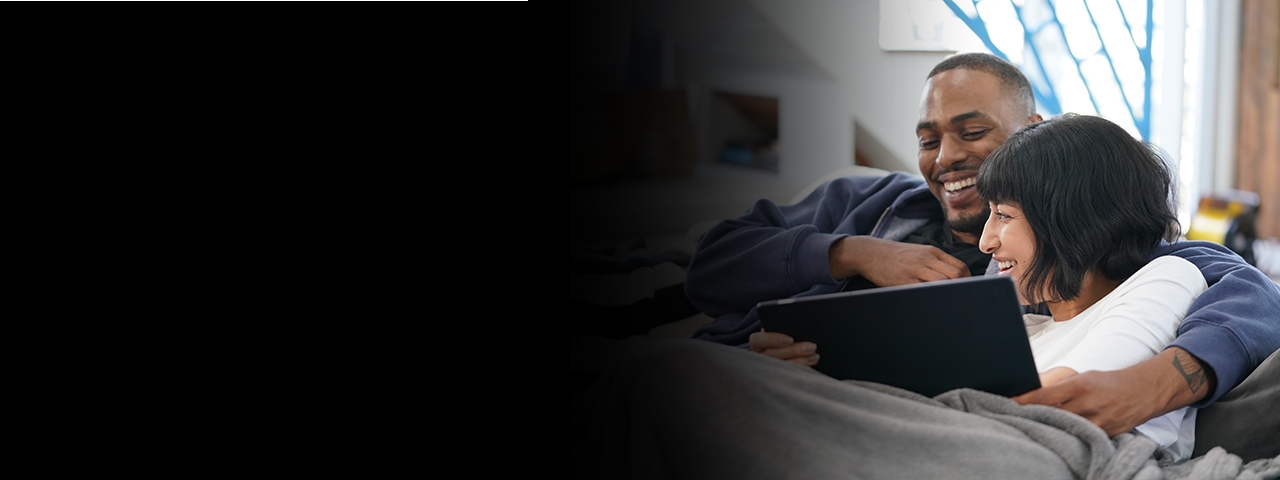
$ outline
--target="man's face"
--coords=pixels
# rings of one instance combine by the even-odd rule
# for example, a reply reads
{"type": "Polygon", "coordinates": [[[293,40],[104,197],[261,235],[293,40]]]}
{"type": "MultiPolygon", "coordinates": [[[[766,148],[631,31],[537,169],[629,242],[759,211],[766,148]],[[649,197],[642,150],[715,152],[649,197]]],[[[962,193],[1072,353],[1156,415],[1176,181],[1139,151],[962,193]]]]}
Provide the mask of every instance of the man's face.
{"type": "Polygon", "coordinates": [[[948,222],[959,240],[975,245],[989,214],[989,207],[978,195],[974,185],[978,168],[990,153],[1004,142],[1009,135],[1025,124],[1040,120],[1040,115],[1027,116],[1025,109],[1002,88],[999,78],[991,74],[972,70],[956,69],[937,74],[926,82],[917,129],[920,171],[935,196],[940,200],[948,222]]]}

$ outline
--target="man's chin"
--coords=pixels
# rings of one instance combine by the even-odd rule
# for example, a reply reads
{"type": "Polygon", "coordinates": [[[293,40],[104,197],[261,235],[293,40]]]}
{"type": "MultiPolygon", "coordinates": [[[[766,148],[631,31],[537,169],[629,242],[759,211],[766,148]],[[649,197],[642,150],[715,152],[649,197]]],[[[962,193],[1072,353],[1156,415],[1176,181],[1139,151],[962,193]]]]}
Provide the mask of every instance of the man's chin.
{"type": "Polygon", "coordinates": [[[990,208],[985,206],[978,212],[973,213],[955,212],[948,212],[947,219],[948,227],[952,230],[958,232],[977,236],[981,235],[987,220],[990,215],[990,208]]]}

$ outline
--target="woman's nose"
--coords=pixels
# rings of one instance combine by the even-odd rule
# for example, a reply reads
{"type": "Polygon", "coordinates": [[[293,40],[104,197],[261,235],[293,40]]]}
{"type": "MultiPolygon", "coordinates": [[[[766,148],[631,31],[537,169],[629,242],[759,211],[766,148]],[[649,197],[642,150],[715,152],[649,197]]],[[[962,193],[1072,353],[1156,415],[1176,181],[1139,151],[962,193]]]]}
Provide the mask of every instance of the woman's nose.
{"type": "Polygon", "coordinates": [[[993,232],[994,229],[990,228],[984,228],[983,234],[980,238],[979,247],[982,252],[988,254],[992,254],[999,245],[999,241],[997,236],[993,232]]]}

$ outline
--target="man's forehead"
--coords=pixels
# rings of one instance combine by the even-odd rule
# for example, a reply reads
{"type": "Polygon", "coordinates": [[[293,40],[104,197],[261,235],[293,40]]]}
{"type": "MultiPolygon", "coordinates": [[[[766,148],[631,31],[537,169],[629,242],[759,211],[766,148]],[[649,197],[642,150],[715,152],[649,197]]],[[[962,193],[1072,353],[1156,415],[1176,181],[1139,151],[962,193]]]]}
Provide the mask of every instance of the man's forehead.
{"type": "Polygon", "coordinates": [[[974,118],[995,119],[1001,106],[1009,100],[1002,88],[998,78],[986,72],[958,69],[937,74],[926,82],[920,105],[919,120],[921,124],[928,122],[936,125],[942,123],[955,123],[974,118]]]}
{"type": "Polygon", "coordinates": [[[935,74],[926,81],[926,90],[931,88],[940,89],[952,89],[973,90],[977,89],[993,91],[999,91],[1002,87],[1002,82],[999,76],[991,72],[962,68],[956,68],[935,74]]]}

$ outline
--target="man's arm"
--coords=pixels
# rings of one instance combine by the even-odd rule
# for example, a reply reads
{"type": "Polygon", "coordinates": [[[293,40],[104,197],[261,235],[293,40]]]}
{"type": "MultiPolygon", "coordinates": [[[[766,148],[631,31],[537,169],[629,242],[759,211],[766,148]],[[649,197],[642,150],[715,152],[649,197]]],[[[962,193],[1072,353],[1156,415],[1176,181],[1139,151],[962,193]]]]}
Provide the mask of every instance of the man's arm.
{"type": "Polygon", "coordinates": [[[937,208],[936,201],[918,178],[897,174],[882,177],[847,177],[828,182],[795,206],[778,206],[766,200],[759,201],[741,217],[719,223],[704,235],[691,261],[685,283],[685,293],[694,305],[717,320],[700,328],[694,337],[713,338],[724,343],[747,341],[755,352],[810,365],[816,362],[811,345],[793,345],[790,338],[779,334],[762,332],[752,307],[762,301],[780,299],[814,291],[820,284],[833,293],[841,280],[861,274],[877,285],[886,286],[968,276],[968,270],[964,263],[931,246],[905,244],[869,236],[888,210],[908,192],[914,191],[910,208],[937,208]]]}
{"type": "Polygon", "coordinates": [[[1152,358],[1126,369],[1106,372],[1092,371],[1067,377],[1059,382],[1013,398],[1017,403],[1052,405],[1085,417],[1103,429],[1110,436],[1127,432],[1151,419],[1173,410],[1187,406],[1204,398],[1213,390],[1215,381],[1212,372],[1206,369],[1192,356],[1184,350],[1173,346],[1152,358]]]}
{"type": "Polygon", "coordinates": [[[841,279],[861,275],[876,285],[883,287],[961,278],[970,276],[968,266],[962,261],[933,246],[903,243],[866,236],[852,236],[841,238],[831,247],[829,255],[831,274],[834,278],[841,279]]]}
{"type": "MultiPolygon", "coordinates": [[[[958,278],[970,276],[968,267],[961,261],[932,246],[909,244],[864,236],[849,236],[841,239],[832,246],[828,256],[832,277],[842,279],[856,275],[863,275],[877,285],[888,286],[958,278]]],[[[816,344],[809,342],[795,343],[791,337],[780,333],[760,331],[749,336],[749,346],[752,351],[776,358],[807,366],[817,365],[820,356],[816,352],[816,344]]]]}
{"type": "Polygon", "coordinates": [[[1157,251],[1156,255],[1173,254],[1192,262],[1201,272],[1209,286],[1192,304],[1174,342],[1157,356],[1125,369],[1111,372],[1088,372],[1068,378],[1060,383],[1013,398],[1020,403],[1056,405],[1090,419],[1111,435],[1128,431],[1152,418],[1186,406],[1205,407],[1237,385],[1280,345],[1280,287],[1225,247],[1205,242],[1179,242],[1157,251]]]}
{"type": "Polygon", "coordinates": [[[835,285],[839,279],[832,277],[829,256],[833,244],[847,235],[869,235],[883,213],[902,193],[920,186],[922,181],[913,177],[895,174],[883,177],[857,177],[837,179],[822,186],[796,205],[782,206],[761,199],[739,218],[724,221],[709,230],[700,240],[689,266],[685,286],[686,293],[693,304],[709,316],[716,317],[730,313],[745,313],[761,301],[787,298],[818,285],[835,285]]]}
{"type": "Polygon", "coordinates": [[[1209,393],[1191,405],[1198,408],[1207,406],[1238,385],[1273,352],[1280,348],[1280,287],[1261,272],[1222,245],[1198,242],[1177,242],[1156,253],[1180,256],[1193,263],[1199,269],[1210,287],[1192,303],[1171,347],[1178,347],[1194,356],[1204,369],[1212,374],[1216,381],[1209,393]]]}

